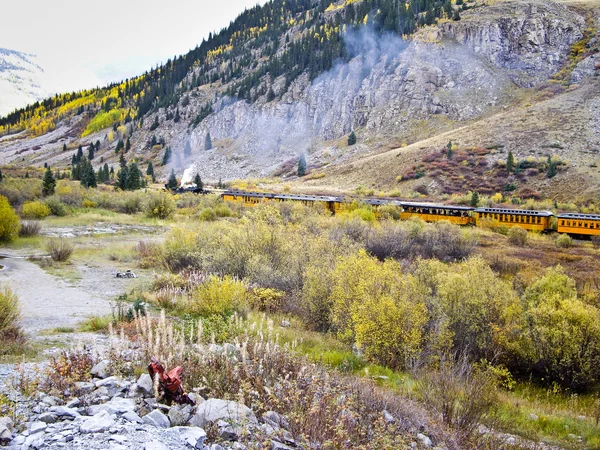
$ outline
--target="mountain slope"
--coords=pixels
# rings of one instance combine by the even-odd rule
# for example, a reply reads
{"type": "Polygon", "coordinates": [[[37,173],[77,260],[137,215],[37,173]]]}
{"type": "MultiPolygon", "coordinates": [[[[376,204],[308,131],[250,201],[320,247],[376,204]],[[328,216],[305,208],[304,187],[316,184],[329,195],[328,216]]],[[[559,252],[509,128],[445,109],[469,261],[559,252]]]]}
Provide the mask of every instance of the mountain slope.
{"type": "Polygon", "coordinates": [[[35,61],[35,56],[8,49],[0,48],[0,117],[14,110],[43,99],[50,94],[50,90],[44,79],[44,71],[35,61]]]}
{"type": "MultiPolygon", "coordinates": [[[[360,182],[390,188],[404,169],[395,162],[367,178],[355,173],[350,179],[333,174],[348,174],[365,156],[409,143],[421,154],[445,146],[448,138],[464,146],[495,146],[522,159],[534,155],[541,158],[557,153],[570,163],[560,177],[588,169],[597,150],[598,106],[594,103],[598,90],[598,10],[539,0],[510,0],[487,5],[470,3],[465,11],[449,2],[383,0],[341,1],[334,4],[296,0],[292,2],[274,1],[243,14],[227,29],[205,41],[194,51],[136,79],[103,89],[55,97],[41,105],[47,114],[38,118],[33,107],[0,120],[5,137],[0,139],[0,162],[68,167],[73,151],[63,152],[63,143],[68,150],[97,141],[100,147],[96,158],[116,167],[119,155],[114,151],[119,139],[130,139],[132,146],[126,157],[159,164],[169,146],[174,156],[169,164],[159,168],[164,177],[174,167],[180,175],[186,167],[211,180],[294,173],[295,162],[301,153],[308,154],[309,168],[319,174],[321,186],[353,188],[360,182]],[[354,129],[360,142],[354,147],[345,146],[345,136],[354,129]]],[[[486,155],[487,163],[494,164],[505,155],[486,155]]],[[[439,180],[431,179],[433,192],[439,180]]]]}

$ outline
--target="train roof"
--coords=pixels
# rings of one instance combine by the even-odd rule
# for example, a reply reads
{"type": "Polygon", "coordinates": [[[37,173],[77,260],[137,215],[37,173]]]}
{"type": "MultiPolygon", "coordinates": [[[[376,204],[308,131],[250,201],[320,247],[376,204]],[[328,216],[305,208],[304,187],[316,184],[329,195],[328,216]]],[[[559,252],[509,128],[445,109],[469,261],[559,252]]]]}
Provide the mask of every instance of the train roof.
{"type": "Polygon", "coordinates": [[[474,209],[471,207],[461,206],[441,204],[426,203],[410,202],[398,201],[399,206],[431,208],[440,209],[456,210],[465,211],[470,211],[474,209]]]}
{"type": "Polygon", "coordinates": [[[523,210],[514,209],[500,208],[493,208],[481,207],[483,208],[478,208],[473,211],[478,212],[494,213],[507,214],[520,215],[537,216],[542,216],[546,217],[555,215],[550,211],[523,210]]]}
{"type": "Polygon", "coordinates": [[[600,221],[600,215],[596,214],[588,214],[568,213],[565,213],[557,215],[557,218],[570,219],[593,220],[600,221]]]}
{"type": "Polygon", "coordinates": [[[340,198],[331,196],[314,196],[306,195],[284,194],[275,194],[273,198],[286,199],[296,200],[319,201],[340,201],[340,198]]]}

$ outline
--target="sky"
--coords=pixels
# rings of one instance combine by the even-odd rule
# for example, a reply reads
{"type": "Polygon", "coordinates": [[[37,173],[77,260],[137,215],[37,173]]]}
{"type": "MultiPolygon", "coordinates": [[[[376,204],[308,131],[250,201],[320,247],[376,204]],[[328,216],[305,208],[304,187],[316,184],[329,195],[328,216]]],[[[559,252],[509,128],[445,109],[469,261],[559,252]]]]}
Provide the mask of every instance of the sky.
{"type": "Polygon", "coordinates": [[[261,0],[104,0],[98,3],[87,0],[21,0],[2,2],[2,23],[0,27],[0,47],[37,55],[36,62],[44,69],[47,82],[58,92],[68,91],[99,86],[139,74],[176,55],[183,54],[197,45],[212,32],[217,31],[226,26],[245,9],[266,1],[261,0]]]}

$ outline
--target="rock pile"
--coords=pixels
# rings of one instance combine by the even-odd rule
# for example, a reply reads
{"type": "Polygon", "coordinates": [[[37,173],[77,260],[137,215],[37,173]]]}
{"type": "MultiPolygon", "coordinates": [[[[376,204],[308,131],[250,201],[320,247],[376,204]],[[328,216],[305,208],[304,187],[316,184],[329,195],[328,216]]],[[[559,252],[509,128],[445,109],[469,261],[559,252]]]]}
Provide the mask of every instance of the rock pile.
{"type": "Polygon", "coordinates": [[[154,397],[153,383],[149,375],[143,374],[137,379],[123,379],[108,375],[106,370],[107,362],[101,362],[92,370],[96,377],[91,382],[80,382],[76,384],[78,396],[65,403],[59,398],[40,393],[25,413],[26,420],[17,427],[10,417],[0,417],[0,444],[12,449],[76,449],[95,450],[106,449],[123,450],[204,449],[208,450],[245,449],[254,444],[264,449],[266,445],[273,449],[284,450],[296,447],[286,420],[274,411],[268,411],[259,419],[251,409],[237,402],[219,399],[205,399],[195,392],[189,395],[197,405],[167,405],[159,403],[154,397]],[[211,435],[213,443],[207,443],[207,430],[211,435]]]}

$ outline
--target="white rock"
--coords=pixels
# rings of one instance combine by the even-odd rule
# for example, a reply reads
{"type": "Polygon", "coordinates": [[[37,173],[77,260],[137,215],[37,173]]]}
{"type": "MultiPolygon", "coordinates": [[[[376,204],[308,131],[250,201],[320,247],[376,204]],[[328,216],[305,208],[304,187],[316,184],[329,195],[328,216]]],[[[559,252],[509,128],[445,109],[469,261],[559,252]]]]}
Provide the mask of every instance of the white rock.
{"type": "Polygon", "coordinates": [[[122,414],[122,418],[130,422],[141,424],[143,421],[139,416],[139,415],[132,411],[122,414]]]}
{"type": "Polygon", "coordinates": [[[144,450],[170,450],[167,446],[160,442],[156,441],[151,441],[153,442],[148,442],[144,444],[144,450]]]}
{"type": "Polygon", "coordinates": [[[44,422],[48,424],[52,424],[56,422],[58,418],[56,414],[50,412],[46,412],[46,413],[41,414],[38,419],[40,421],[44,422]]]}
{"type": "Polygon", "coordinates": [[[193,409],[191,405],[174,405],[169,409],[168,415],[171,425],[176,426],[181,426],[187,424],[191,417],[193,413],[193,409]]]}
{"type": "Polygon", "coordinates": [[[108,360],[102,360],[94,366],[93,367],[90,372],[93,376],[95,376],[99,378],[105,378],[109,377],[110,374],[108,370],[110,365],[110,361],[108,360]]]}
{"type": "Polygon", "coordinates": [[[62,406],[51,407],[50,411],[53,412],[59,417],[70,419],[72,419],[82,416],[76,410],[62,406]]]}
{"type": "Polygon", "coordinates": [[[159,410],[154,410],[142,418],[144,423],[160,428],[168,428],[170,425],[169,419],[159,410]]]}
{"type": "Polygon", "coordinates": [[[48,425],[44,422],[40,421],[35,421],[37,422],[32,422],[28,424],[28,428],[31,436],[32,433],[33,434],[45,431],[47,429],[48,425]]]}
{"type": "Polygon", "coordinates": [[[14,424],[10,417],[0,417],[0,445],[8,444],[12,438],[12,432],[14,424]]]}
{"type": "Polygon", "coordinates": [[[427,436],[421,433],[420,433],[416,435],[418,436],[417,437],[425,447],[432,447],[433,445],[431,439],[427,436]]]}
{"type": "Polygon", "coordinates": [[[153,384],[152,379],[149,374],[142,374],[137,381],[137,389],[142,395],[147,396],[153,396],[154,394],[153,384]]]}
{"type": "Polygon", "coordinates": [[[236,402],[217,399],[210,399],[197,406],[195,414],[190,421],[190,425],[197,426],[202,428],[211,423],[222,419],[230,422],[259,424],[254,413],[246,406],[236,402]]]}
{"type": "Polygon", "coordinates": [[[188,427],[176,426],[169,430],[169,432],[174,433],[178,433],[182,440],[183,440],[189,445],[193,448],[200,449],[204,449],[204,443],[207,437],[206,432],[202,428],[192,427],[188,427]]]}
{"type": "Polygon", "coordinates": [[[105,411],[103,411],[92,417],[87,418],[81,423],[80,428],[81,433],[95,433],[107,431],[114,425],[114,421],[110,415],[105,411]]]}

